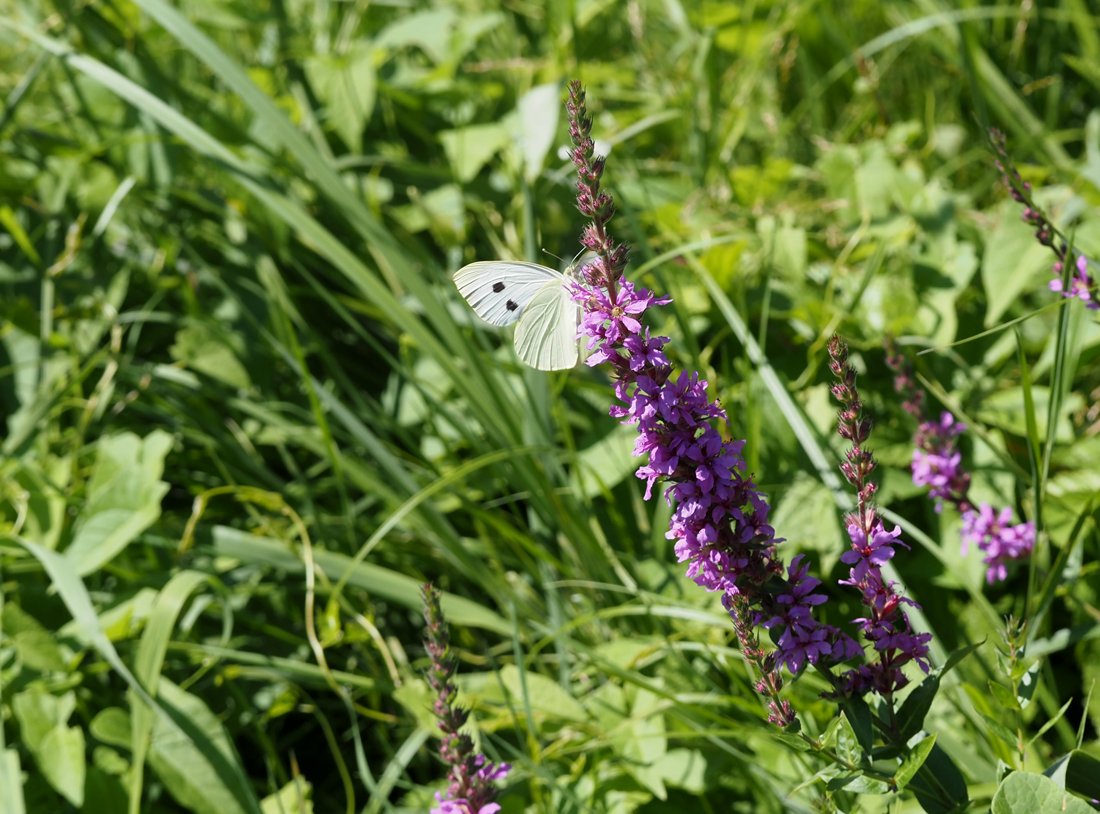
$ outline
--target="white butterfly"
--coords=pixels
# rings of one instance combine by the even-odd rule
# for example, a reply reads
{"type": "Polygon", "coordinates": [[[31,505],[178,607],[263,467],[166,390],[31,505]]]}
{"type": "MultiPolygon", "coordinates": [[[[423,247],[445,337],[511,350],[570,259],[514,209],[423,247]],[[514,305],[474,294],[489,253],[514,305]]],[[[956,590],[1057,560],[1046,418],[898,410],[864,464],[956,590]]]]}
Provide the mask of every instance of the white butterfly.
{"type": "Polygon", "coordinates": [[[514,338],[515,349],[520,359],[529,366],[544,371],[568,369],[576,365],[579,355],[578,327],[581,316],[580,306],[571,298],[568,287],[572,274],[572,267],[564,273],[534,263],[519,261],[483,261],[466,265],[455,273],[453,279],[459,291],[479,317],[490,324],[498,327],[517,323],[514,338]]]}

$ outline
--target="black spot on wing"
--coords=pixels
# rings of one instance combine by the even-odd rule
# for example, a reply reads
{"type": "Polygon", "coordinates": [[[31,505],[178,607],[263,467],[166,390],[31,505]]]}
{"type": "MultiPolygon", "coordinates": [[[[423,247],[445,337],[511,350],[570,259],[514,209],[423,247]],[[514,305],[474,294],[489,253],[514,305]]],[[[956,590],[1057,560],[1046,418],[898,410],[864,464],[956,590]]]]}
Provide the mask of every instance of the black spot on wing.
{"type": "Polygon", "coordinates": [[[503,282],[497,282],[493,284],[492,289],[494,293],[499,293],[504,290],[505,286],[503,282]]]}
{"type": "Polygon", "coordinates": [[[509,311],[515,311],[519,307],[518,304],[511,300],[507,300],[505,308],[509,311]]]}

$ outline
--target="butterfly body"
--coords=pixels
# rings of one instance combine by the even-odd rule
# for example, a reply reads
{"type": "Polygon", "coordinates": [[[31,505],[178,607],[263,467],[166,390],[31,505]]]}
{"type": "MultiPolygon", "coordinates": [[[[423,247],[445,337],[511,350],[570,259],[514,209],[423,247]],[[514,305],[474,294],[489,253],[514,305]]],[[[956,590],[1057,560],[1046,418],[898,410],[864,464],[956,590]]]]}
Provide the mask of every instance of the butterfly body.
{"type": "Polygon", "coordinates": [[[569,291],[570,275],[538,264],[521,261],[483,261],[470,264],[456,272],[453,279],[460,293],[478,316],[487,323],[499,327],[516,324],[514,343],[517,354],[524,363],[539,370],[562,370],[575,366],[579,358],[577,332],[581,312],[569,291]]]}

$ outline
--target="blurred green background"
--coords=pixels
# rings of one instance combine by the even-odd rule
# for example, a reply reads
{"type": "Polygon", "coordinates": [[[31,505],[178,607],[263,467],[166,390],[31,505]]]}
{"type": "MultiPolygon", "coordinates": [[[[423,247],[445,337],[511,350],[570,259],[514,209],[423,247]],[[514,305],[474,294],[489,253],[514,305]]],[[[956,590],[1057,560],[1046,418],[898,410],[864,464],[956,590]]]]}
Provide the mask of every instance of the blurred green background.
{"type": "MultiPolygon", "coordinates": [[[[1044,3],[563,1],[392,2],[0,2],[0,812],[424,812],[443,779],[423,669],[418,583],[440,584],[480,747],[513,764],[503,811],[594,812],[882,810],[891,799],[801,785],[821,764],[774,739],[720,603],[684,578],[664,535],[668,507],[642,501],[630,431],[606,415],[612,386],[599,369],[542,375],[518,365],[508,335],[477,323],[449,281],[454,270],[473,259],[572,257],[580,232],[562,103],[567,79],[584,81],[616,206],[615,235],[633,245],[631,278],[675,300],[651,327],[670,336],[673,363],[707,376],[768,498],[787,558],[803,551],[834,587],[845,538],[824,344],[835,330],[850,342],[875,430],[882,499],[914,548],[896,563],[939,655],[998,633],[1003,613],[1019,612],[1027,573],[985,593],[981,561],[958,554],[958,516],[937,513],[909,482],[910,433],[880,347],[889,332],[912,354],[929,389],[976,430],[966,448],[976,498],[1041,515],[1043,545],[1077,545],[1060,567],[1080,592],[1043,620],[1052,642],[1035,706],[1018,720],[986,704],[1000,669],[992,643],[966,662],[928,720],[987,808],[999,762],[1018,758],[1016,723],[1033,732],[1072,697],[1072,711],[1022,752],[1039,767],[1070,747],[1081,719],[1094,746],[1100,706],[1084,701],[1097,674],[1094,494],[1100,489],[1100,334],[1094,317],[1047,292],[1051,261],[997,181],[984,132],[997,125],[1040,200],[1086,253],[1100,251],[1100,10],[1085,0],[1044,3]],[[1039,480],[1028,456],[1050,426],[1049,473],[1039,480]],[[138,698],[156,693],[161,715],[138,698]]],[[[834,716],[820,678],[808,673],[791,692],[810,733],[834,716]]],[[[833,622],[860,615],[852,596],[834,588],[833,622]]]]}

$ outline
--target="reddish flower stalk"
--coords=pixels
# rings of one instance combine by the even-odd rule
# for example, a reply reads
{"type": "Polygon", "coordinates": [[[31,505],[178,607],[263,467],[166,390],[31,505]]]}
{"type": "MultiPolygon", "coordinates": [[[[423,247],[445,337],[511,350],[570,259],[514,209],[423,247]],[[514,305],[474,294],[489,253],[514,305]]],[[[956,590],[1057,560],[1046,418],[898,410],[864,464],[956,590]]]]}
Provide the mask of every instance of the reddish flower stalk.
{"type": "Polygon", "coordinates": [[[1049,247],[1056,257],[1051,269],[1054,277],[1048,284],[1049,288],[1067,298],[1080,299],[1089,310],[1100,310],[1100,302],[1096,297],[1097,284],[1090,272],[1091,263],[1087,257],[1073,248],[1071,243],[1034,201],[1031,195],[1031,186],[1022,177],[1008,153],[1004,133],[992,127],[989,131],[990,146],[994,154],[994,162],[1010,195],[1019,203],[1023,205],[1022,220],[1035,228],[1035,238],[1042,245],[1049,247]],[[1067,265],[1071,272],[1066,275],[1067,265]]]}
{"type": "Polygon", "coordinates": [[[925,672],[929,670],[928,649],[931,633],[914,633],[903,605],[917,607],[916,603],[898,592],[893,582],[885,579],[880,568],[895,556],[895,546],[909,547],[900,540],[901,529],[886,530],[873,501],[876,488],[870,477],[876,466],[873,454],[865,446],[871,431],[871,420],[862,416],[862,403],[857,389],[855,372],[849,362],[847,346],[835,334],[829,342],[830,368],[838,382],[831,389],[842,406],[838,416],[838,433],[852,444],[840,469],[857,491],[857,511],[846,519],[852,548],[841,556],[841,561],[852,566],[848,578],[840,583],[859,589],[867,616],[854,620],[877,653],[877,661],[848,671],[840,679],[840,694],[860,694],[872,690],[888,698],[909,681],[900,668],[912,660],[925,672]]]}
{"type": "Polygon", "coordinates": [[[506,776],[511,767],[505,763],[495,765],[483,755],[476,752],[471,738],[461,730],[468,720],[469,712],[456,704],[457,689],[452,680],[458,664],[449,649],[449,629],[441,609],[439,591],[429,583],[422,587],[426,628],[424,644],[431,662],[426,675],[429,684],[436,694],[433,708],[443,734],[439,749],[440,756],[449,769],[449,784],[446,795],[436,794],[437,805],[431,809],[431,814],[494,814],[501,809],[495,801],[497,790],[492,784],[506,776]]]}

